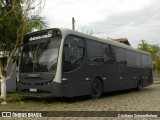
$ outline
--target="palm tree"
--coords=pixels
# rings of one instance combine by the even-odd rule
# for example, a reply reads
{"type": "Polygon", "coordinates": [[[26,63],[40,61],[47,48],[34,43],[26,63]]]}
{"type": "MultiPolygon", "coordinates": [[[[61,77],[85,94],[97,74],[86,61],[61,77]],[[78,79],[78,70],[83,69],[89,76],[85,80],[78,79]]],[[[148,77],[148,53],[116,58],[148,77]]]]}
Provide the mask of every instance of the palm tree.
{"type": "Polygon", "coordinates": [[[141,40],[142,44],[138,44],[138,49],[148,52],[149,52],[149,49],[150,45],[148,45],[148,44],[145,40],[141,40]]]}

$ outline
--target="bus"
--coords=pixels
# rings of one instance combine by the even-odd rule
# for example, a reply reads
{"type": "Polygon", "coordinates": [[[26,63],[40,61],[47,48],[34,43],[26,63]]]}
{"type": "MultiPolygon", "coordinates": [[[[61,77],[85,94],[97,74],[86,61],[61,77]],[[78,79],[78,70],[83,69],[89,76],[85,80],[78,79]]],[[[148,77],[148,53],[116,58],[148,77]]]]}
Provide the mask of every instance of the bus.
{"type": "Polygon", "coordinates": [[[67,29],[61,28],[53,28],[39,31],[28,34],[24,37],[22,48],[21,56],[19,60],[19,66],[17,82],[17,89],[19,93],[37,96],[54,97],[70,97],[86,95],[90,95],[91,98],[95,99],[100,97],[103,92],[115,91],[120,90],[136,88],[139,90],[153,83],[151,54],[146,52],[135,49],[133,47],[107,39],[103,39],[99,38],[75,31],[67,29]]]}

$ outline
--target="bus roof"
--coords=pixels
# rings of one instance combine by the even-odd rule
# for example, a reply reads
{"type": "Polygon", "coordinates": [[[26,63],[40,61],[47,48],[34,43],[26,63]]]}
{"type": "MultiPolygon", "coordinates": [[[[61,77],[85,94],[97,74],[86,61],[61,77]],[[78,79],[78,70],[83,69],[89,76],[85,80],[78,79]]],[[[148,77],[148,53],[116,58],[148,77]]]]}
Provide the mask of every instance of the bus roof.
{"type": "Polygon", "coordinates": [[[63,39],[64,38],[69,35],[75,35],[81,37],[82,37],[93,40],[109,44],[115,46],[123,48],[137,52],[140,52],[146,54],[151,55],[150,53],[140,50],[136,49],[131,46],[129,46],[125,44],[117,42],[110,38],[106,39],[100,38],[94,36],[88,35],[90,34],[85,34],[80,32],[69,29],[63,28],[50,28],[52,29],[47,29],[39,31],[34,32],[27,34],[27,36],[30,35],[43,32],[46,31],[57,29],[57,30],[59,29],[61,31],[62,35],[63,39]]]}
{"type": "Polygon", "coordinates": [[[86,34],[72,30],[63,28],[60,28],[60,29],[62,33],[62,37],[64,37],[70,34],[75,35],[89,39],[105,43],[119,47],[123,48],[137,52],[140,52],[145,54],[152,55],[150,53],[140,50],[136,49],[131,46],[129,46],[125,44],[117,42],[111,39],[112,38],[104,39],[100,38],[86,34]]]}

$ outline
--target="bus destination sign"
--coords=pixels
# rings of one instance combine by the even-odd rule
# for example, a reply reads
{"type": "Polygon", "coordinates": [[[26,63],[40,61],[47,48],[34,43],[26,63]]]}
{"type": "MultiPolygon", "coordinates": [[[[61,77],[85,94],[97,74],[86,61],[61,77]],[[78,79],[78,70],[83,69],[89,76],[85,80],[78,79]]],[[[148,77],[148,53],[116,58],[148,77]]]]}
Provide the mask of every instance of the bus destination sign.
{"type": "Polygon", "coordinates": [[[51,33],[47,33],[49,34],[38,36],[31,37],[30,36],[29,41],[39,40],[40,39],[49,38],[53,35],[51,33]]]}

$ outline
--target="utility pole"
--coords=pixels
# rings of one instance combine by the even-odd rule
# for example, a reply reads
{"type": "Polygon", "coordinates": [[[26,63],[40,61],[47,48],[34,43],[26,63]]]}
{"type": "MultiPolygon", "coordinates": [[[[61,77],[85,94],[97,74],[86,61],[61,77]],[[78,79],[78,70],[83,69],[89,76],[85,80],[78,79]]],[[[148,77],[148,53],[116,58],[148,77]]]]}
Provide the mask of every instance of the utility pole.
{"type": "Polygon", "coordinates": [[[72,19],[72,30],[75,30],[75,20],[73,16],[72,19]]]}

